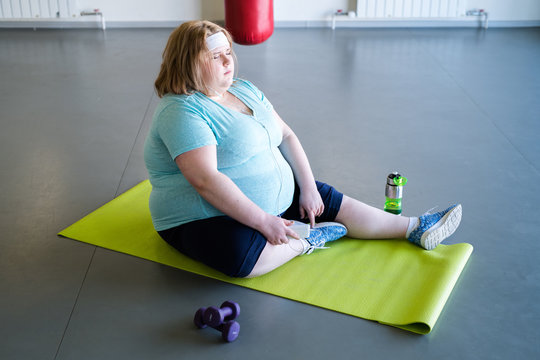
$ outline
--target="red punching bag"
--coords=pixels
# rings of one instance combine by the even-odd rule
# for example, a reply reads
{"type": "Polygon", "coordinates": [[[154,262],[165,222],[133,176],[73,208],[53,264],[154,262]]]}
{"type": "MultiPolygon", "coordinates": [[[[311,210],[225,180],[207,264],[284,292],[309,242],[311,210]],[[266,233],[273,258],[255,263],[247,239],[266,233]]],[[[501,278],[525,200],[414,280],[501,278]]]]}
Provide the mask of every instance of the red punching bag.
{"type": "Polygon", "coordinates": [[[272,35],[274,27],[273,8],[273,0],[225,0],[225,22],[226,28],[231,34],[236,43],[244,45],[252,45],[260,43],[266,40],[272,35]]]}

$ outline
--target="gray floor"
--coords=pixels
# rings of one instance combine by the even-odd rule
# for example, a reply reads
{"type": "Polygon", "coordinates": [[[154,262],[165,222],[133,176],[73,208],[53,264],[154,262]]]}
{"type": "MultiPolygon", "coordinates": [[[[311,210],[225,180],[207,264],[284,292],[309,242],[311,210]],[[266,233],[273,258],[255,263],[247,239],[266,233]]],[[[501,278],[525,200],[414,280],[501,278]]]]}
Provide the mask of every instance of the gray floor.
{"type": "Polygon", "coordinates": [[[0,30],[1,199],[0,208],[0,359],[359,359],[531,359],[540,357],[539,336],[540,297],[538,191],[540,160],[540,29],[374,30],[278,29],[264,45],[236,48],[240,64],[239,75],[258,85],[302,140],[317,177],[370,204],[382,207],[385,176],[397,169],[409,178],[404,197],[405,215],[415,215],[437,205],[441,208],[452,202],[462,202],[465,214],[460,228],[448,243],[470,242],[476,248],[431,334],[420,336],[380,324],[205,278],[161,265],[59,237],[54,234],[147,177],[142,160],[142,146],[156,101],[152,85],[170,29],[138,30],[0,30]],[[198,307],[221,303],[225,299],[237,300],[242,306],[240,339],[227,345],[212,331],[194,329],[191,318],[198,307]]]}

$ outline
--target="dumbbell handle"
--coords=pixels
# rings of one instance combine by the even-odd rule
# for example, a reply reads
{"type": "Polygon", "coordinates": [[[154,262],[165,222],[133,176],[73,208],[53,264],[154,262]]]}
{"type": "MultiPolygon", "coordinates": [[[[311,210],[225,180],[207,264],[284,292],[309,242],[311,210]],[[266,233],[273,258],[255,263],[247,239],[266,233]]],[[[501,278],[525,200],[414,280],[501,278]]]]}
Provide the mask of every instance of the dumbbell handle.
{"type": "Polygon", "coordinates": [[[215,327],[227,320],[233,320],[233,315],[234,313],[232,308],[228,307],[216,308],[218,307],[210,307],[206,309],[204,315],[204,319],[205,323],[213,327],[215,327]]]}

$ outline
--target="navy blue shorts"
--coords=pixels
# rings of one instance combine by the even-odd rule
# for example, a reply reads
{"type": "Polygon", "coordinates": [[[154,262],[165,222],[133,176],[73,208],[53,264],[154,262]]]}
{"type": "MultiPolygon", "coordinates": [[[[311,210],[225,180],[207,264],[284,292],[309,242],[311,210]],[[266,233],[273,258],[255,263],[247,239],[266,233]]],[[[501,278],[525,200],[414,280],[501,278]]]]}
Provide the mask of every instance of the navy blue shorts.
{"type": "MultiPolygon", "coordinates": [[[[250,274],[267,242],[265,238],[260,232],[242,224],[228,216],[219,216],[191,222],[169,229],[158,232],[161,237],[170,245],[182,253],[215,269],[231,277],[244,277],[250,274]]],[[[316,182],[317,187],[325,206],[323,214],[316,218],[316,222],[334,221],[342,203],[343,195],[331,186],[321,182],[316,182]]],[[[299,207],[299,189],[296,185],[292,205],[280,216],[285,219],[307,222],[310,220],[300,218],[299,207]]]]}

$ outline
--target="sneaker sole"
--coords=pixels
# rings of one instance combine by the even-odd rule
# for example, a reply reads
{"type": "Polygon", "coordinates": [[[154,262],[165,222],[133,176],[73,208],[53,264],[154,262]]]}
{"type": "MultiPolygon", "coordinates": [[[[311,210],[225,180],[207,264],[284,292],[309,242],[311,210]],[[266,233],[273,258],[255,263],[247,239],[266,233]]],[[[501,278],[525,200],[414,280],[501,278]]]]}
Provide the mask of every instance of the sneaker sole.
{"type": "Polygon", "coordinates": [[[422,235],[421,240],[422,247],[427,250],[431,250],[435,248],[445,239],[452,235],[458,227],[460,223],[462,214],[462,208],[460,204],[459,204],[442,217],[433,227],[428,230],[422,235]]]}

